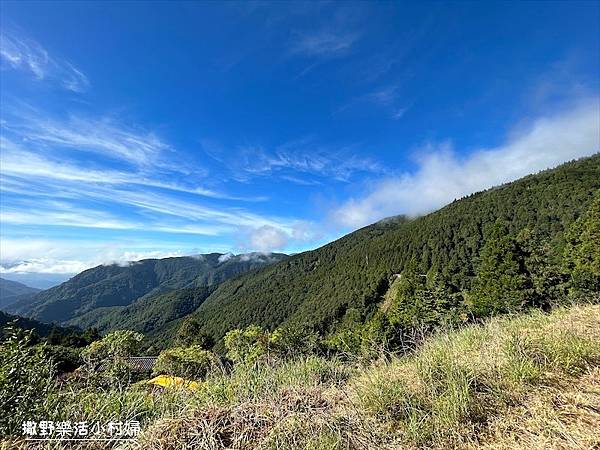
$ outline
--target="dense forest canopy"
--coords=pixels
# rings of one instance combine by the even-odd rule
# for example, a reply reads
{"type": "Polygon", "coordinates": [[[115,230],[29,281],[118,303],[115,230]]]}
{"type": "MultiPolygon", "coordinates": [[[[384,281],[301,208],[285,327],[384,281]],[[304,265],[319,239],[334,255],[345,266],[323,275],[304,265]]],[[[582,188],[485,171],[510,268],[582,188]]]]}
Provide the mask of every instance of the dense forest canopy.
{"type": "MultiPolygon", "coordinates": [[[[148,259],[124,265],[102,265],[85,271],[60,285],[31,296],[23,298],[5,308],[8,312],[30,317],[46,322],[57,322],[80,326],[102,325],[94,322],[103,318],[110,311],[120,311],[142,299],[141,308],[145,309],[146,305],[157,303],[147,299],[179,289],[207,288],[216,285],[233,276],[277,262],[287,256],[282,254],[264,254],[254,253],[238,255],[212,253],[190,257],[179,257],[160,259],[148,259]]],[[[127,309],[124,314],[130,315],[127,309]]]]}
{"type": "Polygon", "coordinates": [[[342,319],[346,311],[358,312],[363,319],[373,312],[389,288],[391,276],[402,272],[413,259],[418,273],[424,275],[433,270],[443,278],[450,292],[471,291],[483,256],[481,252],[494,224],[500,219],[505,233],[516,238],[524,230],[545,246],[544,257],[548,264],[560,260],[566,243],[564,231],[589,208],[595,194],[600,188],[600,155],[595,155],[497,187],[457,200],[436,212],[412,220],[402,217],[390,218],[359,230],[316,250],[303,253],[257,272],[232,279],[222,284],[200,306],[193,316],[202,324],[202,331],[219,340],[230,329],[253,324],[274,328],[286,322],[308,324],[324,331],[342,319]]]}
{"type": "Polygon", "coordinates": [[[598,213],[588,212],[600,187],[600,155],[595,155],[457,200],[437,211],[418,218],[392,217],[361,229],[315,250],[288,257],[279,254],[230,257],[218,254],[205,255],[201,258],[169,258],[162,260],[146,260],[126,267],[102,266],[83,272],[69,281],[13,306],[13,311],[35,318],[84,328],[93,327],[103,332],[128,328],[146,334],[152,348],[168,346],[187,317],[193,321],[195,329],[224,352],[223,336],[230,330],[255,325],[271,330],[283,325],[299,324],[335,341],[343,331],[363,326],[407,330],[413,325],[434,325],[442,321],[461,321],[529,306],[547,307],[566,292],[569,279],[582,287],[594,285],[595,276],[588,269],[599,261],[588,255],[598,251],[591,242],[599,241],[592,220],[598,213]]]}

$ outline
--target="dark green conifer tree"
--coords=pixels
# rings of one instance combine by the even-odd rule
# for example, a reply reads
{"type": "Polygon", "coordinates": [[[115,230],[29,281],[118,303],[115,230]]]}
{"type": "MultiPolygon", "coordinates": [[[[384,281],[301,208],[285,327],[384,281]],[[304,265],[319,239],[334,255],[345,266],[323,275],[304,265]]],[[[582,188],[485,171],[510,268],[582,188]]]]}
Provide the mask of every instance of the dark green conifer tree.
{"type": "Polygon", "coordinates": [[[210,349],[214,344],[214,340],[207,334],[201,331],[201,325],[193,318],[187,318],[182,324],[178,330],[175,339],[176,345],[183,347],[188,347],[195,345],[202,347],[204,349],[210,349]]]}
{"type": "Polygon", "coordinates": [[[567,243],[564,253],[564,257],[567,269],[571,273],[573,289],[577,291],[588,293],[600,291],[600,190],[596,195],[588,211],[574,222],[566,236],[567,243]]]}
{"type": "Polygon", "coordinates": [[[477,317],[484,317],[494,314],[522,309],[527,304],[527,293],[530,288],[530,279],[526,270],[524,255],[515,238],[509,235],[507,226],[502,220],[498,219],[491,228],[480,254],[480,264],[474,283],[474,287],[469,296],[470,311],[477,317]]]}
{"type": "Polygon", "coordinates": [[[427,287],[427,275],[423,273],[418,269],[418,265],[414,257],[412,258],[407,265],[401,275],[396,297],[389,312],[389,320],[392,325],[398,325],[406,331],[421,326],[431,327],[439,322],[440,316],[436,304],[436,296],[432,290],[427,287]]]}

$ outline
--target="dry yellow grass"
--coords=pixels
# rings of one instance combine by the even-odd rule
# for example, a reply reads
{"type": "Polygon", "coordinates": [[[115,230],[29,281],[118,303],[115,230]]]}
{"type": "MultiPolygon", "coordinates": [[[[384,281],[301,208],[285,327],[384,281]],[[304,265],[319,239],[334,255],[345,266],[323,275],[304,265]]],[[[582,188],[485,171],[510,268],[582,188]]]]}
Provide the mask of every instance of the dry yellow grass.
{"type": "MultiPolygon", "coordinates": [[[[416,448],[561,449],[600,449],[597,431],[600,427],[600,306],[590,305],[559,309],[549,315],[538,313],[526,316],[493,319],[484,326],[474,326],[432,337],[413,355],[375,364],[359,370],[347,383],[320,381],[311,382],[311,375],[301,383],[293,382],[299,374],[306,377],[308,362],[299,361],[283,369],[265,370],[258,376],[252,375],[253,393],[237,394],[218,406],[206,406],[180,417],[158,420],[146,431],[136,447],[150,450],[191,449],[412,449],[416,448]]],[[[318,376],[322,368],[312,360],[314,375],[318,376]]],[[[239,379],[231,385],[240,390],[239,379]]]]}
{"type": "Polygon", "coordinates": [[[556,386],[544,386],[532,392],[523,399],[519,405],[511,407],[495,418],[481,436],[478,444],[470,447],[490,450],[513,449],[546,449],[565,450],[596,449],[600,448],[600,368],[594,368],[586,375],[570,381],[562,379],[556,386]]]}
{"type": "MultiPolygon", "coordinates": [[[[137,441],[97,447],[124,450],[260,449],[283,450],[343,450],[366,449],[396,450],[413,449],[556,449],[600,449],[600,305],[588,305],[557,309],[551,315],[538,312],[528,315],[493,319],[486,324],[438,334],[430,338],[412,355],[374,363],[366,367],[350,367],[345,363],[313,356],[272,366],[261,364],[236,368],[232,374],[220,374],[202,383],[197,392],[154,393],[149,405],[144,393],[127,391],[133,400],[120,397],[129,414],[138,414],[141,407],[150,408],[152,414],[143,424],[143,433],[137,441]]],[[[14,441],[4,443],[2,449],[31,448],[14,441]]],[[[64,444],[42,448],[78,448],[64,444]]]]}
{"type": "Polygon", "coordinates": [[[461,448],[600,449],[600,397],[599,381],[600,361],[600,305],[590,305],[559,309],[549,315],[539,313],[511,318],[497,318],[482,327],[471,327],[455,332],[441,334],[428,340],[415,355],[393,360],[390,364],[366,370],[349,384],[352,397],[362,410],[386,424],[395,440],[392,448],[461,448]]]}

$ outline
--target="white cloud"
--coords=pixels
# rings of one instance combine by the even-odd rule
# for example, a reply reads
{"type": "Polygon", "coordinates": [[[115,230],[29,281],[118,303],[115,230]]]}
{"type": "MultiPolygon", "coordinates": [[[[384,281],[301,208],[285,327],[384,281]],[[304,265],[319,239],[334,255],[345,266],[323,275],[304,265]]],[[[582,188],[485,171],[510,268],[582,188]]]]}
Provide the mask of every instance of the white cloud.
{"type": "Polygon", "coordinates": [[[38,273],[61,274],[74,274],[79,273],[89,268],[85,263],[75,260],[59,260],[48,258],[36,258],[34,259],[20,262],[10,266],[4,266],[0,264],[0,274],[8,273],[11,274],[38,273]]]}
{"type": "Polygon", "coordinates": [[[187,254],[183,249],[158,249],[147,248],[148,244],[136,242],[112,242],[30,239],[8,239],[2,238],[0,242],[0,273],[33,273],[74,274],[102,264],[126,264],[132,261],[151,258],[162,258],[178,256],[183,256],[187,254]]]}
{"type": "Polygon", "coordinates": [[[56,180],[66,182],[80,182],[86,184],[121,185],[135,185],[158,188],[174,191],[194,194],[205,197],[220,199],[246,201],[264,201],[267,197],[242,197],[234,196],[201,187],[197,185],[183,185],[176,183],[154,179],[146,172],[133,173],[108,169],[96,170],[69,163],[64,160],[54,160],[35,152],[26,150],[21,146],[0,135],[0,163],[3,174],[25,179],[30,181],[34,178],[56,180]]]}
{"type": "Polygon", "coordinates": [[[221,263],[227,262],[229,260],[234,257],[234,254],[229,252],[224,254],[223,254],[218,258],[218,262],[221,263]]]}
{"type": "Polygon", "coordinates": [[[296,36],[292,44],[291,53],[310,57],[329,58],[342,55],[348,52],[359,37],[358,32],[338,31],[324,28],[316,31],[299,33],[296,36]]]}
{"type": "Polygon", "coordinates": [[[386,106],[392,104],[397,98],[399,94],[399,88],[397,85],[393,85],[375,91],[370,93],[365,96],[365,99],[371,102],[386,106]]]}
{"type": "Polygon", "coordinates": [[[22,110],[5,120],[3,128],[25,140],[30,146],[63,147],[79,152],[95,153],[111,159],[124,161],[137,167],[145,168],[163,165],[163,153],[172,151],[171,147],[153,133],[140,130],[135,130],[116,123],[112,120],[105,118],[101,120],[72,116],[67,120],[53,120],[34,113],[27,113],[22,110]]]}
{"type": "Polygon", "coordinates": [[[395,110],[392,115],[392,117],[394,120],[398,120],[402,118],[405,115],[409,108],[407,107],[402,107],[395,109],[395,110]]]}
{"type": "Polygon", "coordinates": [[[426,147],[418,161],[420,167],[413,173],[408,173],[382,181],[365,197],[351,199],[333,212],[334,221],[347,227],[359,227],[386,217],[399,214],[416,215],[431,211],[453,200],[474,192],[507,182],[537,171],[552,167],[569,160],[593,154],[600,151],[600,106],[597,98],[570,110],[552,116],[539,118],[528,127],[512,134],[504,145],[494,148],[477,150],[464,157],[458,156],[449,143],[426,147]]]}
{"type": "Polygon", "coordinates": [[[400,86],[396,84],[392,84],[378,89],[362,95],[356,96],[336,110],[333,114],[339,114],[350,110],[355,111],[364,111],[366,107],[374,107],[386,112],[392,120],[398,120],[402,118],[409,109],[411,105],[407,105],[405,99],[402,103],[399,101],[400,93],[400,86]]]}
{"type": "Polygon", "coordinates": [[[250,261],[257,262],[261,261],[266,262],[274,260],[274,258],[271,252],[253,252],[240,255],[239,256],[240,261],[245,262],[250,261]]]}
{"type": "Polygon", "coordinates": [[[236,154],[236,158],[232,163],[231,169],[236,172],[235,176],[240,182],[252,177],[271,177],[276,176],[281,179],[303,185],[314,185],[319,183],[314,178],[325,178],[329,181],[334,180],[342,182],[349,182],[354,175],[362,173],[380,173],[384,170],[377,162],[369,158],[360,157],[353,153],[352,148],[333,149],[314,143],[312,139],[309,138],[290,142],[276,148],[272,151],[268,151],[260,147],[247,147],[242,149],[236,154]]]}
{"type": "Polygon", "coordinates": [[[1,139],[0,163],[2,167],[1,181],[0,185],[4,198],[0,219],[2,223],[23,225],[60,226],[156,231],[168,233],[185,233],[216,236],[234,233],[241,228],[268,225],[290,231],[294,220],[255,214],[242,208],[209,206],[190,198],[185,200],[168,191],[173,190],[197,193],[195,189],[149,179],[131,180],[132,174],[108,170],[92,170],[48,159],[40,155],[27,151],[5,139],[1,139]],[[127,214],[111,214],[106,211],[114,211],[119,204],[127,207],[127,214]],[[150,190],[150,187],[163,189],[162,191],[150,190]],[[139,189],[140,184],[147,189],[139,189]],[[6,194],[14,194],[10,198],[6,194]]]}
{"type": "Polygon", "coordinates": [[[243,236],[243,241],[239,243],[239,247],[244,250],[254,251],[260,254],[276,251],[283,251],[290,244],[301,244],[314,241],[321,238],[322,236],[320,227],[311,222],[303,221],[296,221],[283,227],[276,224],[270,225],[270,224],[259,226],[247,227],[243,236]]]}
{"type": "MultiPolygon", "coordinates": [[[[118,230],[139,228],[141,226],[130,222],[115,218],[108,214],[84,208],[79,208],[75,210],[66,205],[57,205],[53,210],[14,210],[10,207],[4,207],[0,213],[0,223],[21,225],[34,224],[39,224],[57,226],[66,226],[86,228],[100,228],[118,230]]],[[[53,206],[49,204],[46,206],[53,206]]]]}
{"type": "Polygon", "coordinates": [[[282,229],[267,225],[263,225],[263,226],[253,229],[249,232],[248,239],[248,245],[251,249],[264,252],[283,249],[287,244],[289,240],[289,235],[284,231],[282,229]]]}
{"type": "Polygon", "coordinates": [[[16,70],[20,70],[29,72],[38,80],[49,80],[57,82],[65,89],[75,92],[80,93],[88,89],[90,84],[88,78],[79,70],[66,60],[52,57],[40,44],[33,40],[20,35],[14,32],[9,32],[5,29],[0,32],[0,60],[4,66],[16,70]]]}

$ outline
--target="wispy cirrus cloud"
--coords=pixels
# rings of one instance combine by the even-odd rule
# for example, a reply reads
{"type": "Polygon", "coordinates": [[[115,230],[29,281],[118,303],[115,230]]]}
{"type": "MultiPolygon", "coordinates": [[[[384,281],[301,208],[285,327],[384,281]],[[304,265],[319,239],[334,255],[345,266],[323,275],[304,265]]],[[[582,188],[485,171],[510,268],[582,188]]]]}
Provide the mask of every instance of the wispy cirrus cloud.
{"type": "Polygon", "coordinates": [[[191,194],[217,199],[245,201],[264,201],[267,197],[248,197],[236,196],[213,190],[194,184],[183,184],[171,181],[158,179],[146,170],[136,173],[105,168],[97,169],[87,167],[66,161],[63,157],[52,158],[40,153],[24,149],[24,145],[31,145],[31,142],[27,142],[22,145],[0,135],[0,147],[3,151],[0,155],[0,163],[3,175],[26,179],[34,178],[67,182],[78,182],[86,184],[120,185],[127,186],[141,186],[191,194]]]}
{"type": "MultiPolygon", "coordinates": [[[[103,234],[161,233],[162,237],[194,235],[235,241],[239,235],[248,238],[239,246],[249,250],[266,249],[267,245],[251,239],[252,230],[269,227],[294,239],[297,220],[255,212],[239,205],[243,202],[266,200],[264,196],[251,197],[231,195],[203,186],[209,172],[189,157],[179,159],[178,150],[156,134],[112,120],[70,115],[66,118],[51,117],[25,104],[2,110],[0,145],[0,190],[2,194],[0,221],[4,230],[44,230],[49,233],[61,233],[68,229],[82,234],[87,229],[94,229],[103,234]],[[224,203],[219,200],[230,200],[237,203],[224,203]]],[[[70,264],[67,259],[54,258],[46,262],[48,271],[62,270],[70,264]]],[[[24,267],[17,261],[19,269],[32,270],[40,266],[27,263],[24,267]]],[[[84,257],[74,260],[90,267],[84,257]]],[[[0,259],[5,263],[4,251],[0,259]]]]}
{"type": "Polygon", "coordinates": [[[165,219],[162,223],[159,218],[140,220],[128,220],[105,212],[84,207],[66,202],[59,202],[42,201],[38,200],[21,204],[30,206],[21,208],[9,207],[4,208],[0,214],[0,220],[3,224],[22,225],[37,225],[57,227],[85,228],[115,230],[142,230],[148,232],[159,232],[173,234],[190,234],[206,236],[217,236],[233,232],[237,229],[233,226],[226,226],[215,224],[199,224],[191,222],[183,223],[165,219]]]}
{"type": "Polygon", "coordinates": [[[274,177],[296,184],[310,186],[321,184],[322,180],[344,182],[348,182],[360,174],[380,174],[385,172],[385,168],[372,158],[358,156],[359,150],[356,145],[337,147],[326,146],[318,143],[313,137],[309,137],[285,143],[269,150],[261,146],[242,146],[233,151],[228,151],[214,142],[205,142],[203,147],[210,156],[219,162],[231,173],[231,177],[238,181],[245,182],[258,177],[274,177]]]}
{"type": "Polygon", "coordinates": [[[111,170],[94,170],[49,158],[44,155],[30,152],[2,137],[0,141],[2,173],[0,177],[0,187],[3,194],[3,205],[0,220],[3,224],[39,226],[60,226],[82,228],[99,228],[115,230],[138,230],[176,234],[195,234],[209,236],[222,236],[234,234],[239,231],[269,226],[291,235],[297,221],[253,213],[241,207],[208,205],[192,197],[184,198],[174,195],[174,190],[197,194],[196,189],[191,189],[168,182],[141,179],[137,181],[130,173],[111,170]],[[108,212],[125,208],[126,215],[108,212]]]}
{"type": "Polygon", "coordinates": [[[384,111],[392,120],[398,120],[402,118],[409,109],[410,105],[406,101],[401,99],[400,85],[396,84],[392,84],[378,88],[365,94],[360,95],[353,98],[335,111],[336,115],[347,111],[365,107],[366,106],[379,108],[384,111]]]}
{"type": "Polygon", "coordinates": [[[459,157],[453,150],[451,144],[427,145],[418,161],[418,169],[413,173],[406,173],[380,182],[364,197],[350,199],[333,212],[333,221],[347,227],[359,227],[386,217],[399,214],[417,215],[431,211],[457,198],[507,182],[537,171],[552,167],[571,159],[591,155],[600,151],[600,113],[599,98],[594,98],[552,115],[538,118],[527,128],[511,134],[504,145],[494,148],[475,150],[465,157],[459,157]]]}
{"type": "Polygon", "coordinates": [[[64,118],[51,118],[47,115],[27,105],[19,105],[15,107],[7,107],[3,112],[3,130],[21,138],[31,146],[38,145],[49,147],[60,147],[79,152],[92,153],[115,160],[120,160],[139,167],[157,166],[166,163],[164,157],[167,152],[172,151],[172,147],[154,133],[126,126],[109,117],[93,118],[72,114],[64,118]]]}
{"type": "MultiPolygon", "coordinates": [[[[136,188],[140,183],[129,183],[118,178],[103,178],[103,172],[88,173],[84,170],[79,176],[72,171],[57,173],[52,176],[27,174],[27,166],[8,161],[3,170],[1,181],[2,193],[18,195],[18,200],[6,199],[0,219],[5,223],[22,224],[39,224],[120,229],[131,229],[212,235],[219,235],[234,232],[237,227],[259,226],[265,224],[288,228],[292,222],[251,213],[242,208],[208,206],[192,199],[183,200],[166,192],[136,188]],[[102,208],[112,205],[122,205],[127,207],[128,215],[137,218],[134,220],[124,220],[113,215],[95,214],[93,210],[80,205],[94,201],[102,208]],[[97,183],[91,180],[97,176],[97,183]]],[[[48,168],[38,167],[32,173],[49,173],[48,168]]]]}
{"type": "Polygon", "coordinates": [[[1,67],[30,73],[36,80],[45,80],[57,83],[67,90],[78,93],[86,91],[91,86],[87,76],[68,61],[57,57],[51,56],[47,50],[37,42],[16,31],[4,28],[0,33],[0,57],[1,67]]]}
{"type": "Polygon", "coordinates": [[[130,126],[121,118],[106,116],[96,117],[80,114],[70,114],[66,116],[51,116],[25,103],[12,101],[3,105],[0,126],[3,153],[2,157],[4,173],[27,174],[73,181],[102,182],[106,184],[134,184],[198,195],[217,199],[243,201],[264,201],[266,196],[234,196],[205,186],[201,183],[208,178],[208,170],[198,162],[180,156],[175,148],[154,132],[138,127],[130,126]]]}
{"type": "MultiPolygon", "coordinates": [[[[244,154],[243,169],[246,173],[252,176],[265,176],[280,175],[285,178],[287,172],[312,175],[320,177],[324,177],[338,181],[347,182],[356,172],[369,173],[380,172],[382,169],[380,165],[370,159],[348,154],[344,155],[340,153],[336,154],[321,150],[312,151],[308,153],[294,152],[290,148],[282,147],[271,153],[267,152],[260,148],[252,148],[244,149],[242,153],[244,154]]],[[[294,181],[288,175],[287,180],[294,181]]]]}
{"type": "MultiPolygon", "coordinates": [[[[348,6],[341,4],[320,4],[316,6],[319,19],[315,20],[314,10],[311,19],[310,26],[292,28],[288,45],[288,54],[293,57],[300,57],[314,60],[313,64],[309,65],[300,75],[302,76],[317,65],[326,61],[348,56],[352,53],[364,34],[364,22],[366,11],[358,5],[348,6]]],[[[315,8],[311,4],[310,9],[315,8]]]]}
{"type": "Polygon", "coordinates": [[[319,30],[299,32],[295,33],[290,50],[291,54],[309,57],[325,58],[329,58],[341,56],[349,52],[360,36],[359,32],[323,28],[319,30]]]}

